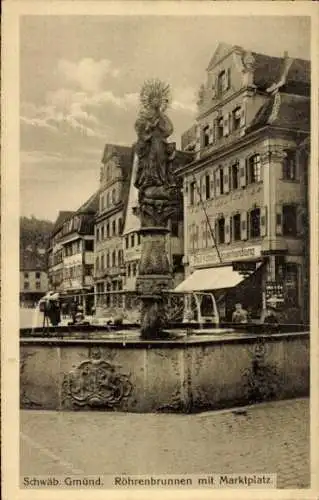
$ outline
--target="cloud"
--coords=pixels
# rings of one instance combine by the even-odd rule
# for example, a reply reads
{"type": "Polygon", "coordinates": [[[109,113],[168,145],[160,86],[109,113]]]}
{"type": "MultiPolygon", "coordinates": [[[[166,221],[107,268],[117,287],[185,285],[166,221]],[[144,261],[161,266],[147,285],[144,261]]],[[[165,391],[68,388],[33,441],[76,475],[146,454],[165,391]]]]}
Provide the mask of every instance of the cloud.
{"type": "Polygon", "coordinates": [[[177,111],[181,111],[189,113],[196,113],[197,109],[196,100],[196,91],[190,87],[184,88],[177,88],[174,93],[174,97],[171,106],[173,110],[177,111]]]}
{"type": "Polygon", "coordinates": [[[119,69],[113,68],[110,60],[104,59],[96,61],[91,58],[84,58],[77,62],[71,62],[67,60],[59,60],[57,70],[64,78],[66,82],[74,83],[86,92],[97,92],[101,90],[106,77],[108,74],[114,78],[118,77],[120,73],[119,69]]]}

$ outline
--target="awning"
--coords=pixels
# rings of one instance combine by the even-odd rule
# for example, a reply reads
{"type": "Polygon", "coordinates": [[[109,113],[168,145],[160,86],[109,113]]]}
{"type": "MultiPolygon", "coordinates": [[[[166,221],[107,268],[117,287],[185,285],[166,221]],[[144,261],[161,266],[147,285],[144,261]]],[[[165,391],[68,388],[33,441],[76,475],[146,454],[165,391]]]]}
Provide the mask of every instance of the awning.
{"type": "Polygon", "coordinates": [[[199,269],[195,271],[185,280],[176,287],[174,291],[177,292],[183,292],[202,291],[222,289],[232,288],[236,286],[246,278],[243,275],[233,270],[232,266],[225,266],[221,267],[209,268],[203,269],[199,269]]]}

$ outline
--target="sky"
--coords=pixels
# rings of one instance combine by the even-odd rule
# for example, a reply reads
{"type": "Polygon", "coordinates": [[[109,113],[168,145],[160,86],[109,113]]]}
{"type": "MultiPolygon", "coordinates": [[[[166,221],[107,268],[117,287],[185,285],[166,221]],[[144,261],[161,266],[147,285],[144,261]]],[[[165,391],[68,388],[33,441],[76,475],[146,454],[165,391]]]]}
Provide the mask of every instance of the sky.
{"type": "Polygon", "coordinates": [[[20,19],[20,214],[55,221],[60,210],[76,210],[98,189],[99,173],[104,145],[108,143],[131,146],[136,139],[134,124],[138,114],[139,92],[144,81],[151,78],[159,78],[171,85],[172,103],[168,113],[174,125],[174,133],[170,139],[180,145],[180,137],[195,121],[197,91],[206,78],[206,67],[220,42],[242,46],[250,50],[281,57],[286,50],[290,56],[310,59],[310,37],[309,20],[304,17],[286,17],[146,16],[24,16],[20,19]]]}

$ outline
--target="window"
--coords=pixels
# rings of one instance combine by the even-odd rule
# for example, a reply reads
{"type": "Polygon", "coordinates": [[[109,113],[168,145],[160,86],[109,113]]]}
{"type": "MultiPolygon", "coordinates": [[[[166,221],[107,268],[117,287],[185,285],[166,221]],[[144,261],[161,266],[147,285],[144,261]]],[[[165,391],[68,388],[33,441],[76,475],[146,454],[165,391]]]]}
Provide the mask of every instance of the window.
{"type": "Polygon", "coordinates": [[[41,272],[37,271],[35,274],[36,279],[40,279],[41,277],[41,272]]]}
{"type": "Polygon", "coordinates": [[[104,195],[101,195],[100,199],[101,205],[100,204],[101,208],[101,211],[103,211],[105,207],[105,200],[104,195]]]}
{"type": "Polygon", "coordinates": [[[97,256],[96,259],[96,271],[99,271],[99,256],[97,256]]]}
{"type": "Polygon", "coordinates": [[[112,203],[113,205],[116,204],[116,192],[114,188],[112,191],[112,203]]]}
{"type": "Polygon", "coordinates": [[[136,276],[136,272],[137,268],[136,270],[136,265],[134,262],[132,265],[132,273],[133,277],[136,276]]]}
{"type": "Polygon", "coordinates": [[[112,233],[114,237],[116,234],[116,222],[115,219],[112,223],[112,233]]]}
{"type": "Polygon", "coordinates": [[[110,206],[110,193],[107,193],[107,202],[106,205],[108,209],[110,206]]]}
{"type": "Polygon", "coordinates": [[[29,273],[28,272],[24,272],[24,278],[27,279],[29,278],[29,273]]]}
{"type": "Polygon", "coordinates": [[[250,232],[250,236],[251,238],[255,238],[260,237],[260,210],[261,209],[257,208],[250,212],[249,223],[250,232]]]}
{"type": "Polygon", "coordinates": [[[40,290],[41,289],[41,285],[40,281],[36,281],[35,286],[37,290],[40,290]]]}
{"type": "Polygon", "coordinates": [[[217,135],[218,139],[222,138],[224,134],[224,122],[223,117],[222,117],[217,120],[217,135]]]}
{"type": "Polygon", "coordinates": [[[195,203],[195,198],[196,182],[194,181],[190,183],[190,205],[194,205],[195,203]]]}
{"type": "Polygon", "coordinates": [[[260,181],[261,179],[261,164],[260,155],[256,154],[249,158],[248,163],[248,173],[247,171],[248,179],[248,183],[255,183],[260,181]]]}
{"type": "Polygon", "coordinates": [[[116,267],[116,254],[115,250],[113,250],[112,255],[112,267],[116,267]]]}
{"type": "Polygon", "coordinates": [[[297,232],[297,209],[296,205],[285,205],[284,204],[282,213],[283,235],[286,236],[296,236],[297,232]]]}
{"type": "Polygon", "coordinates": [[[207,174],[205,176],[205,194],[206,200],[210,199],[211,194],[210,191],[210,176],[211,175],[207,174]]]}
{"type": "Polygon", "coordinates": [[[119,235],[122,233],[123,227],[122,229],[123,223],[123,222],[122,218],[119,218],[118,221],[118,233],[119,235]]]}
{"type": "Polygon", "coordinates": [[[226,71],[222,71],[218,76],[218,80],[217,89],[219,95],[221,95],[227,88],[227,78],[226,71]]]}
{"type": "Polygon", "coordinates": [[[105,267],[105,261],[104,254],[102,254],[101,259],[101,270],[103,271],[105,267]]]}
{"type": "Polygon", "coordinates": [[[97,243],[100,239],[100,232],[98,227],[96,230],[96,237],[97,243]]]}
{"type": "Polygon", "coordinates": [[[239,107],[237,107],[233,112],[232,116],[233,120],[231,121],[233,122],[232,125],[233,130],[236,130],[240,128],[241,118],[241,108],[239,107]]]}
{"type": "Polygon", "coordinates": [[[233,237],[234,241],[238,241],[241,240],[241,218],[240,214],[237,214],[233,216],[233,237]]]}
{"type": "Polygon", "coordinates": [[[137,235],[137,239],[138,243],[136,244],[140,245],[141,243],[141,236],[139,232],[137,235]]]}
{"type": "Polygon", "coordinates": [[[123,252],[124,251],[120,250],[118,252],[118,265],[121,266],[123,262],[123,252]]]}
{"type": "Polygon", "coordinates": [[[93,240],[85,240],[85,251],[93,251],[93,240]]]}
{"type": "Polygon", "coordinates": [[[285,266],[285,279],[284,281],[285,285],[286,305],[293,307],[298,307],[298,269],[296,264],[292,263],[287,263],[285,266]]]}
{"type": "Polygon", "coordinates": [[[178,222],[176,221],[172,221],[171,224],[171,235],[175,237],[178,237],[178,222]]]}
{"type": "Polygon", "coordinates": [[[131,236],[131,247],[134,247],[135,240],[134,235],[135,237],[134,232],[131,236]]]}
{"type": "Polygon", "coordinates": [[[24,289],[29,289],[29,282],[24,282],[24,289]]]}
{"type": "Polygon", "coordinates": [[[106,238],[109,238],[110,236],[110,226],[108,222],[106,225],[106,238]]]}
{"type": "Polygon", "coordinates": [[[286,180],[295,181],[296,179],[296,152],[293,150],[286,150],[285,153],[286,155],[284,159],[283,166],[283,179],[286,180]]]}
{"type": "Polygon", "coordinates": [[[225,220],[224,218],[220,218],[217,222],[217,226],[218,242],[221,244],[225,243],[225,220]]]}
{"type": "Polygon", "coordinates": [[[131,275],[131,267],[129,263],[127,266],[127,276],[130,277],[131,275]]]}
{"type": "Polygon", "coordinates": [[[205,147],[209,145],[209,126],[205,126],[203,129],[203,146],[205,147]]]}
{"type": "Polygon", "coordinates": [[[104,224],[101,228],[101,240],[104,240],[104,224]]]}
{"type": "Polygon", "coordinates": [[[125,238],[125,248],[127,249],[129,246],[129,238],[127,235],[125,238]]]}
{"type": "Polygon", "coordinates": [[[223,168],[220,168],[218,174],[219,174],[220,186],[220,194],[224,194],[224,173],[223,168]]]}
{"type": "Polygon", "coordinates": [[[233,190],[235,190],[239,188],[239,162],[236,162],[231,168],[231,186],[233,190]]]}

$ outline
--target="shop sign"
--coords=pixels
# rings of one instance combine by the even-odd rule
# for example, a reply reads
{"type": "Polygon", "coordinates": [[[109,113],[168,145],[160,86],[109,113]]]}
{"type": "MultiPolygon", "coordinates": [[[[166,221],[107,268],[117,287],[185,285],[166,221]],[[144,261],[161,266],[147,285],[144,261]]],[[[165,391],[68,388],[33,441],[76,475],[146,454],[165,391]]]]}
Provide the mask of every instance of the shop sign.
{"type": "Polygon", "coordinates": [[[236,261],[232,263],[233,269],[235,271],[241,273],[246,273],[255,272],[256,270],[256,262],[254,261],[236,261]]]}
{"type": "MultiPolygon", "coordinates": [[[[219,252],[221,257],[222,263],[231,263],[234,261],[256,258],[261,256],[261,245],[256,246],[244,247],[238,247],[231,249],[221,249],[219,252]]],[[[191,267],[220,264],[219,257],[215,248],[206,251],[202,253],[199,252],[195,255],[189,255],[189,264],[191,267]]]]}
{"type": "Polygon", "coordinates": [[[265,286],[265,290],[266,300],[267,305],[276,308],[284,303],[284,286],[282,282],[274,281],[268,281],[265,286]]]}

